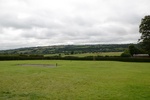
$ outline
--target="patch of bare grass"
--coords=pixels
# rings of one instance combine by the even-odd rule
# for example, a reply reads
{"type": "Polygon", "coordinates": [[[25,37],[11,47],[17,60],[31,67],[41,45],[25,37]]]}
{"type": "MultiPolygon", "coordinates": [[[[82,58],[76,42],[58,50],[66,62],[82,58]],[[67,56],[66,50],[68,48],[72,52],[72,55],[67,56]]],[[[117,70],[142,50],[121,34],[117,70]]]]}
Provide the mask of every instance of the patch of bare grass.
{"type": "Polygon", "coordinates": [[[48,67],[53,68],[51,67],[56,67],[58,65],[50,64],[19,64],[20,66],[24,66],[31,67],[29,66],[34,67],[48,67]]]}

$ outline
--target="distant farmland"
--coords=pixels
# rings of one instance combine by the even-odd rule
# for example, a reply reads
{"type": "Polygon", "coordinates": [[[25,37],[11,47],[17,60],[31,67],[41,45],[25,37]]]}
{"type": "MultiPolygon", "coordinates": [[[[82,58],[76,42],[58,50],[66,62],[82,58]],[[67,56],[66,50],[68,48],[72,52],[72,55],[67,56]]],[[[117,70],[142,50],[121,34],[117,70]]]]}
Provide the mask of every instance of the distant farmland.
{"type": "Polygon", "coordinates": [[[59,56],[59,55],[64,57],[65,56],[71,56],[80,57],[93,56],[119,56],[124,52],[99,52],[95,53],[88,53],[74,54],[66,55],[62,53],[61,55],[59,54],[50,54],[44,55],[45,57],[52,56],[59,56]]]}
{"type": "Polygon", "coordinates": [[[67,55],[74,54],[90,53],[110,52],[123,52],[127,49],[130,44],[97,44],[95,45],[61,45],[51,46],[35,47],[23,48],[8,50],[1,50],[0,52],[1,56],[3,54],[7,55],[8,53],[8,55],[11,54],[43,54],[41,55],[50,54],[61,54],[59,53],[67,55]]]}

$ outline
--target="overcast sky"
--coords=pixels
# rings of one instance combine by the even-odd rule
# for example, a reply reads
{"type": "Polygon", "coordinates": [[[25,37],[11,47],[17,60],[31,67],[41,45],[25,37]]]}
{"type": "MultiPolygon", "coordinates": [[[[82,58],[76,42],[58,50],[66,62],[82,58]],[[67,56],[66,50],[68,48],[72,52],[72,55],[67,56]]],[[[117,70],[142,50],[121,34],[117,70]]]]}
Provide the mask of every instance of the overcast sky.
{"type": "Polygon", "coordinates": [[[137,43],[137,41],[141,35],[139,32],[139,24],[141,23],[141,19],[146,15],[150,15],[150,0],[0,0],[0,50],[9,49],[19,48],[24,47],[47,46],[51,45],[72,44],[102,44],[125,43],[137,43]]]}

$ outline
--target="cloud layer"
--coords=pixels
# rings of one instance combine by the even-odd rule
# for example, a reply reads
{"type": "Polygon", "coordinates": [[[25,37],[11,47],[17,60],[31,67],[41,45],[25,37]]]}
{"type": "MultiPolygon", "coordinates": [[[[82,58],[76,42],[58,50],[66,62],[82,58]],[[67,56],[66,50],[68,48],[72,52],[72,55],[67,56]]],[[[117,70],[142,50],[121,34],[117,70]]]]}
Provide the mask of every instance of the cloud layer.
{"type": "Polygon", "coordinates": [[[37,46],[41,46],[61,44],[93,44],[100,43],[98,44],[127,43],[136,43],[140,36],[139,31],[138,33],[140,23],[142,18],[146,15],[150,15],[150,0],[92,0],[0,0],[0,49],[10,49],[24,47],[37,46]]]}

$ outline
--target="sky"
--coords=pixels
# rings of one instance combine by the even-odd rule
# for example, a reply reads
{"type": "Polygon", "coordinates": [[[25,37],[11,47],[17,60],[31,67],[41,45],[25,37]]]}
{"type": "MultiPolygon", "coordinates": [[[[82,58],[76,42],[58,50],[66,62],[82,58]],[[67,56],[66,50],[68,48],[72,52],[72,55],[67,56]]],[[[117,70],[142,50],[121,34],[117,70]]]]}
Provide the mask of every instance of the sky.
{"type": "Polygon", "coordinates": [[[0,50],[12,49],[26,47],[46,46],[55,45],[59,45],[92,44],[118,44],[133,43],[137,43],[137,42],[141,35],[139,32],[139,27],[141,20],[145,16],[150,14],[150,0],[0,0],[0,50]]]}

